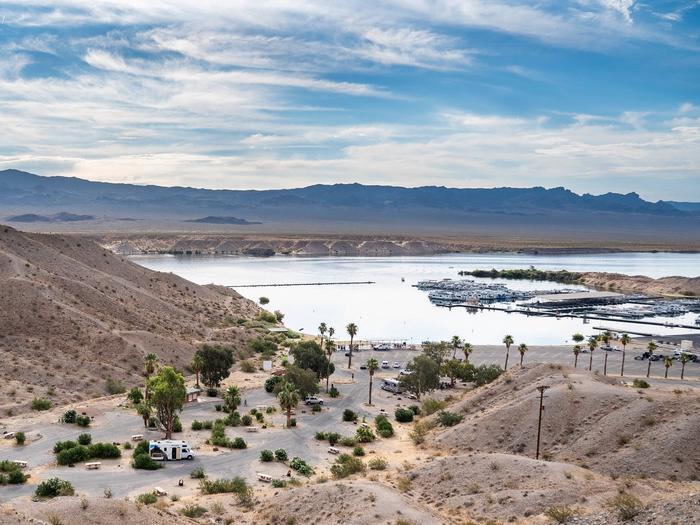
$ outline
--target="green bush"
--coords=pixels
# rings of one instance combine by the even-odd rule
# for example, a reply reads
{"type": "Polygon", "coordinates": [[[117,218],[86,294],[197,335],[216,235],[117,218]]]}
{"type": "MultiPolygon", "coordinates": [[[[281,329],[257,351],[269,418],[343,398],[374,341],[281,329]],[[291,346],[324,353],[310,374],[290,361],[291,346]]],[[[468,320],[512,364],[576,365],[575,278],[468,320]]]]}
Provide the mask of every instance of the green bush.
{"type": "Polygon", "coordinates": [[[176,416],[173,420],[173,432],[177,433],[182,432],[183,429],[182,424],[179,418],[179,417],[176,416]]]}
{"type": "Polygon", "coordinates": [[[368,463],[369,468],[373,470],[384,470],[388,467],[388,463],[385,459],[377,457],[370,459],[368,463]]]}
{"type": "Polygon", "coordinates": [[[420,415],[421,415],[421,410],[419,406],[415,405],[411,405],[407,408],[412,411],[415,416],[420,415]]]}
{"type": "Polygon", "coordinates": [[[503,370],[500,366],[496,365],[481,365],[476,367],[474,371],[474,380],[477,386],[482,386],[491,382],[498,378],[503,372],[503,370]]]}
{"type": "Polygon", "coordinates": [[[335,386],[332,386],[329,391],[329,395],[331,398],[335,398],[339,397],[340,394],[338,390],[335,386]]]}
{"type": "Polygon", "coordinates": [[[15,433],[15,441],[17,445],[24,445],[25,441],[26,441],[26,437],[25,433],[20,431],[15,433]]]}
{"type": "Polygon", "coordinates": [[[157,496],[152,492],[146,492],[148,493],[143,493],[137,496],[136,501],[142,504],[148,505],[156,503],[157,499],[157,496]]]}
{"type": "Polygon", "coordinates": [[[117,458],[121,457],[121,452],[118,446],[110,443],[96,443],[89,446],[89,450],[90,458],[104,459],[108,459],[117,458]]]}
{"type": "Polygon", "coordinates": [[[265,462],[270,462],[274,460],[274,453],[270,450],[265,449],[260,452],[260,461],[265,462]]]}
{"type": "MultiPolygon", "coordinates": [[[[210,430],[213,428],[213,421],[209,420],[207,420],[202,422],[203,429],[210,430]]],[[[234,412],[234,415],[238,413],[236,412],[234,412]]]]}
{"type": "Polygon", "coordinates": [[[236,437],[233,441],[232,443],[232,447],[230,448],[239,449],[245,449],[247,448],[247,444],[245,440],[244,439],[240,437],[236,437]]]}
{"type": "Polygon", "coordinates": [[[569,506],[555,506],[549,508],[545,513],[545,515],[556,522],[561,524],[566,523],[573,517],[577,515],[577,512],[569,506]]]}
{"type": "Polygon", "coordinates": [[[357,421],[358,417],[358,415],[353,411],[349,409],[345,409],[343,412],[343,416],[342,417],[343,421],[348,422],[353,422],[357,421]]]}
{"type": "Polygon", "coordinates": [[[202,467],[198,467],[191,471],[190,476],[193,479],[204,479],[206,476],[204,469],[202,467]]]}
{"type": "Polygon", "coordinates": [[[226,479],[210,480],[204,479],[200,481],[200,489],[203,495],[207,495],[225,493],[235,493],[239,495],[250,495],[251,489],[242,477],[236,477],[232,479],[226,479]]]}
{"type": "Polygon", "coordinates": [[[2,460],[0,463],[0,485],[9,484],[21,484],[25,483],[29,476],[24,474],[21,468],[17,464],[7,460],[2,460]]]}
{"type": "Polygon", "coordinates": [[[44,398],[34,398],[31,403],[32,410],[39,411],[43,411],[51,409],[53,403],[49,400],[44,398]]]}
{"type": "Polygon", "coordinates": [[[62,420],[65,423],[74,424],[76,421],[77,413],[76,411],[71,409],[63,413],[62,420]]]}
{"type": "Polygon", "coordinates": [[[163,465],[156,461],[147,453],[141,453],[139,454],[135,454],[132,460],[132,466],[134,469],[151,470],[156,470],[163,467],[163,465]]]}
{"type": "Polygon", "coordinates": [[[255,365],[251,360],[246,359],[240,362],[241,371],[245,373],[254,373],[257,369],[255,365]]]}
{"type": "Polygon", "coordinates": [[[326,437],[330,445],[332,446],[339,442],[342,437],[339,433],[334,432],[326,433],[326,437]]]}
{"type": "Polygon", "coordinates": [[[55,477],[44,481],[38,485],[35,491],[35,495],[39,497],[48,498],[63,496],[70,496],[74,495],[74,488],[70,482],[55,477]]]}
{"type": "Polygon", "coordinates": [[[273,479],[271,485],[274,488],[284,488],[287,486],[287,482],[285,480],[277,479],[273,479]]]}
{"type": "Polygon", "coordinates": [[[353,447],[357,444],[357,440],[355,437],[345,436],[340,439],[339,444],[343,446],[349,447],[353,447]]]}
{"type": "Polygon", "coordinates": [[[358,458],[345,454],[341,454],[336,460],[336,461],[331,467],[331,473],[335,479],[341,479],[359,472],[364,472],[366,468],[363,462],[358,458]]]}
{"type": "Polygon", "coordinates": [[[240,414],[238,411],[234,411],[227,416],[225,421],[226,425],[234,427],[240,426],[242,423],[242,419],[240,414]]]}
{"type": "Polygon", "coordinates": [[[148,454],[149,450],[149,445],[148,441],[144,440],[140,440],[137,444],[134,450],[134,455],[141,454],[148,454]]]}
{"type": "Polygon", "coordinates": [[[87,433],[83,433],[78,436],[78,443],[81,445],[85,446],[90,445],[92,441],[92,437],[91,434],[87,433]]]}
{"type": "Polygon", "coordinates": [[[290,426],[292,427],[296,427],[297,426],[297,422],[296,418],[291,418],[290,422],[290,426]]]}
{"type": "Polygon", "coordinates": [[[283,449],[276,449],[274,455],[275,453],[275,459],[282,462],[287,461],[288,457],[287,452],[283,449]]]}
{"type": "Polygon", "coordinates": [[[312,406],[312,412],[321,412],[322,409],[320,405],[317,404],[312,406]]]}
{"type": "Polygon", "coordinates": [[[78,445],[75,441],[68,440],[66,441],[59,441],[54,444],[53,451],[56,455],[57,454],[62,451],[67,449],[72,448],[78,445]]]}
{"type": "Polygon", "coordinates": [[[379,436],[386,438],[394,436],[393,426],[386,416],[381,414],[375,417],[375,422],[379,436]]]}
{"type": "Polygon", "coordinates": [[[646,380],[637,378],[635,379],[634,379],[632,385],[636,388],[645,389],[650,387],[650,385],[646,380]]]}
{"type": "Polygon", "coordinates": [[[258,316],[258,320],[259,320],[266,323],[270,323],[274,324],[277,323],[277,317],[272,313],[264,310],[260,312],[258,316]]]}
{"type": "Polygon", "coordinates": [[[264,422],[264,414],[260,412],[256,412],[255,417],[257,421],[261,423],[264,422]]]}
{"type": "Polygon", "coordinates": [[[7,475],[7,484],[24,484],[29,476],[24,474],[20,469],[10,471],[7,475]]]}
{"type": "Polygon", "coordinates": [[[309,465],[302,459],[298,457],[293,457],[289,464],[292,469],[296,471],[301,475],[308,477],[314,474],[314,469],[309,465]]]}
{"type": "Polygon", "coordinates": [[[283,381],[283,378],[279,376],[272,376],[265,381],[265,383],[264,387],[266,392],[271,393],[275,390],[276,385],[282,381],[283,381]]]}
{"type": "Polygon", "coordinates": [[[375,436],[371,429],[367,427],[359,427],[356,432],[356,438],[358,442],[362,443],[366,443],[371,442],[375,440],[375,436]]]}
{"type": "Polygon", "coordinates": [[[86,447],[81,445],[77,445],[74,447],[62,450],[57,454],[56,458],[58,465],[73,465],[87,460],[91,458],[89,449],[86,447]]]}
{"type": "Polygon", "coordinates": [[[250,415],[246,414],[241,417],[241,423],[242,425],[247,427],[252,425],[252,418],[250,415]]]}
{"type": "Polygon", "coordinates": [[[427,398],[422,401],[421,408],[421,412],[426,415],[430,415],[436,412],[445,408],[446,404],[444,401],[438,400],[431,398],[427,398]]]}
{"type": "Polygon", "coordinates": [[[78,416],[77,416],[75,421],[77,425],[83,427],[87,427],[89,426],[91,422],[91,418],[88,416],[84,415],[80,415],[78,416]]]}
{"type": "Polygon", "coordinates": [[[455,425],[462,421],[463,417],[460,415],[447,411],[441,411],[438,416],[438,419],[441,425],[448,427],[454,426],[455,425]]]}
{"type": "Polygon", "coordinates": [[[359,445],[356,445],[353,450],[353,455],[356,456],[363,456],[365,455],[365,451],[363,447],[359,445]]]}
{"type": "Polygon", "coordinates": [[[395,418],[397,422],[405,423],[412,422],[415,414],[411,409],[407,408],[397,408],[395,411],[395,418]]]}
{"type": "Polygon", "coordinates": [[[200,518],[207,513],[207,509],[199,505],[195,504],[186,504],[180,511],[181,514],[189,518],[194,518],[192,519],[200,518]]]}
{"type": "Polygon", "coordinates": [[[326,432],[318,431],[315,434],[315,439],[320,441],[324,441],[327,440],[327,434],[326,432]]]}
{"type": "Polygon", "coordinates": [[[194,420],[191,425],[191,429],[194,431],[198,431],[203,429],[203,423],[197,420],[194,420]]]}

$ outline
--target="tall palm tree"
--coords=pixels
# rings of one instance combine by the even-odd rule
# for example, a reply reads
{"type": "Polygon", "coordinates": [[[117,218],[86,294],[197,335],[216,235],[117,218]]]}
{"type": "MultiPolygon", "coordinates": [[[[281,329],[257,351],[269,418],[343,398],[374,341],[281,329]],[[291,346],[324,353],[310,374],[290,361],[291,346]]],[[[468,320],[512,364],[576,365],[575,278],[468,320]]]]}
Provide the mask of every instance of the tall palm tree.
{"type": "Polygon", "coordinates": [[[335,329],[333,327],[329,327],[328,332],[328,339],[331,340],[332,340],[335,333],[335,329]]]}
{"type": "Polygon", "coordinates": [[[234,385],[228,387],[224,394],[224,400],[226,408],[229,410],[229,413],[233,413],[240,405],[242,401],[240,391],[238,387],[234,385]]]}
{"type": "Polygon", "coordinates": [[[600,340],[607,346],[610,342],[613,337],[612,333],[608,330],[605,330],[600,336],[600,340]]]}
{"type": "Polygon", "coordinates": [[[318,328],[318,329],[320,336],[320,345],[322,349],[324,345],[324,343],[323,345],[325,333],[327,332],[327,326],[325,322],[321,322],[318,328]]]}
{"type": "Polygon", "coordinates": [[[581,351],[581,346],[577,344],[578,345],[574,345],[573,349],[574,359],[574,364],[575,368],[577,367],[578,357],[581,351]]]}
{"type": "Polygon", "coordinates": [[[379,369],[379,364],[377,360],[373,358],[369,358],[366,364],[367,369],[369,373],[370,380],[369,381],[369,399],[368,404],[371,405],[372,397],[373,376],[375,371],[379,369]]]}
{"type": "Polygon", "coordinates": [[[291,428],[291,411],[296,408],[300,400],[299,392],[297,391],[292,383],[285,382],[277,397],[281,407],[286,412],[287,420],[287,428],[291,428]]]}
{"type": "Polygon", "coordinates": [[[452,359],[456,359],[456,352],[462,343],[462,341],[459,336],[456,335],[452,337],[451,342],[453,349],[453,355],[452,359]]]}
{"type": "Polygon", "coordinates": [[[579,333],[575,333],[574,335],[573,333],[572,339],[575,343],[579,344],[584,341],[585,337],[581,334],[579,333]]]}
{"type": "Polygon", "coordinates": [[[350,323],[346,326],[346,330],[350,337],[350,348],[348,354],[348,369],[352,368],[351,367],[353,350],[353,344],[354,338],[358,331],[358,326],[354,323],[350,323]]]}
{"type": "Polygon", "coordinates": [[[681,376],[681,380],[685,379],[684,378],[684,372],[686,363],[690,361],[690,357],[687,353],[683,352],[680,356],[680,361],[682,365],[681,376]]]}
{"type": "Polygon", "coordinates": [[[470,355],[473,351],[473,347],[470,343],[466,342],[464,342],[462,346],[462,350],[464,354],[465,358],[465,363],[469,363],[469,357],[470,355]]]}
{"type": "Polygon", "coordinates": [[[523,359],[525,354],[528,350],[528,346],[524,343],[522,343],[518,346],[518,350],[520,354],[520,366],[522,369],[523,365],[523,359]]]}
{"type": "Polygon", "coordinates": [[[594,336],[593,336],[589,338],[588,345],[590,353],[589,366],[589,371],[593,370],[592,369],[593,354],[595,350],[598,346],[598,338],[594,336]]]}
{"type": "Polygon", "coordinates": [[[144,361],[144,371],[146,380],[145,383],[145,397],[147,401],[150,396],[148,386],[148,382],[152,374],[156,371],[158,358],[157,355],[153,353],[150,353],[145,356],[144,361]]]}
{"type": "Polygon", "coordinates": [[[621,376],[624,376],[624,369],[626,353],[626,346],[631,342],[631,338],[628,334],[624,333],[620,338],[620,343],[622,344],[623,348],[621,368],[621,376]]]}
{"type": "Polygon", "coordinates": [[[201,354],[197,353],[194,356],[190,365],[190,368],[195,372],[196,376],[196,387],[200,389],[200,384],[199,380],[201,371],[204,363],[201,354]]]}
{"type": "Polygon", "coordinates": [[[668,377],[668,373],[669,369],[673,364],[673,359],[669,356],[664,357],[665,374],[664,378],[667,379],[668,377]]]}
{"type": "MultiPolygon", "coordinates": [[[[329,366],[331,362],[332,356],[335,350],[336,346],[333,340],[329,338],[326,341],[325,351],[328,359],[326,365],[329,366]]],[[[329,393],[329,375],[328,370],[326,370],[326,392],[329,393]]]]}
{"type": "Polygon", "coordinates": [[[647,346],[648,354],[649,354],[648,363],[647,376],[646,374],[647,379],[650,376],[651,358],[658,347],[658,346],[654,341],[650,341],[647,346]]]}
{"type": "Polygon", "coordinates": [[[506,356],[504,370],[507,370],[508,363],[509,357],[509,349],[512,344],[513,344],[514,340],[512,336],[510,335],[506,335],[503,340],[503,344],[505,344],[507,352],[506,351],[506,356]]]}

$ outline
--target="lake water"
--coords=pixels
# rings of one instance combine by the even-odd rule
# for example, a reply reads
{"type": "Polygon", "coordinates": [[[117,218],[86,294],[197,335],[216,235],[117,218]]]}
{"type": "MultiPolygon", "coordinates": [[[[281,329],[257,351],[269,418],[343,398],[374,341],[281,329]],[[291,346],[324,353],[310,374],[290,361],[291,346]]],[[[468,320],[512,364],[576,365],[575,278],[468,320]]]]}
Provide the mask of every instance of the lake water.
{"type": "MultiPolygon", "coordinates": [[[[424,340],[447,339],[456,334],[475,344],[500,344],[504,333],[512,334],[516,341],[531,344],[568,344],[573,333],[593,334],[595,325],[663,335],[683,333],[688,330],[600,321],[584,324],[578,319],[535,317],[491,311],[474,312],[463,308],[441,308],[430,304],[426,293],[413,287],[416,282],[427,279],[459,278],[458,270],[519,268],[564,269],[572,271],[603,271],[657,277],[675,275],[700,276],[700,254],[644,253],[620,254],[558,255],[488,254],[465,254],[407,257],[309,257],[277,256],[266,258],[231,256],[133,256],[132,261],[154,270],[174,273],[199,284],[215,283],[221,285],[355,281],[373,281],[377,284],[291,287],[237,288],[242,295],[256,301],[263,295],[271,300],[266,308],[285,312],[285,324],[291,328],[314,334],[322,321],[336,328],[336,337],[346,338],[344,327],[351,321],[359,326],[358,339],[405,340],[410,343],[418,343],[424,340]]],[[[552,289],[560,287],[552,283],[517,281],[499,281],[518,289],[552,289]]],[[[693,324],[696,313],[668,320],[675,323],[693,324]]]]}

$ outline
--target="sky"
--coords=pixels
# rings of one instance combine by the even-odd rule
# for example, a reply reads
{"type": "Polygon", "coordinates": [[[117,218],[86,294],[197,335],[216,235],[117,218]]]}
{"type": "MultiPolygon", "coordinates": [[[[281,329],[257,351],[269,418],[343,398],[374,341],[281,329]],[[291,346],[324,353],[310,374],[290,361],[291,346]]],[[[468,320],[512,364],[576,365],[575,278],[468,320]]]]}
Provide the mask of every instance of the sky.
{"type": "Polygon", "coordinates": [[[17,168],[43,175],[64,175],[102,181],[233,189],[294,187],[345,182],[410,186],[435,185],[455,187],[564,186],[580,193],[636,192],[648,199],[700,201],[700,0],[544,0],[525,2],[514,0],[281,0],[229,1],[7,0],[0,3],[0,169],[17,168]]]}

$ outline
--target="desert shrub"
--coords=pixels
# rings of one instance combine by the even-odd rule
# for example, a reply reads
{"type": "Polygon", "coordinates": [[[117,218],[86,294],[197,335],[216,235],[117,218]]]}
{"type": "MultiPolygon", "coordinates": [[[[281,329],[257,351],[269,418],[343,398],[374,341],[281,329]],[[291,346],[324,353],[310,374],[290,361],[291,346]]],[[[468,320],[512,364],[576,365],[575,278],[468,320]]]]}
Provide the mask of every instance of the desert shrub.
{"type": "Polygon", "coordinates": [[[386,438],[391,437],[395,434],[391,423],[385,415],[381,414],[375,418],[375,422],[377,429],[378,434],[382,437],[386,438]]]}
{"type": "Polygon", "coordinates": [[[327,433],[322,431],[317,431],[315,434],[315,439],[320,441],[324,441],[327,440],[327,433]]]}
{"type": "Polygon", "coordinates": [[[252,500],[252,490],[243,478],[239,477],[236,477],[232,479],[226,479],[210,480],[204,479],[200,481],[200,489],[203,495],[226,493],[235,493],[238,497],[241,504],[249,504],[252,500]]]}
{"type": "Polygon", "coordinates": [[[614,498],[610,500],[607,504],[610,509],[617,514],[620,520],[627,521],[637,516],[643,509],[643,504],[638,498],[626,492],[622,492],[617,494],[614,498]]]}
{"type": "Polygon", "coordinates": [[[126,450],[131,450],[132,448],[132,447],[131,443],[127,441],[123,444],[123,448],[126,450]]]}
{"type": "Polygon", "coordinates": [[[335,479],[341,479],[359,472],[364,472],[366,467],[361,460],[348,454],[341,454],[336,460],[336,461],[331,467],[331,473],[335,479]]]}
{"type": "Polygon", "coordinates": [[[266,323],[277,323],[277,317],[273,313],[263,310],[258,315],[258,320],[259,320],[266,323]]]}
{"type": "Polygon", "coordinates": [[[274,451],[275,458],[276,460],[281,461],[287,461],[288,457],[287,452],[283,449],[278,449],[274,451]]]}
{"type": "Polygon", "coordinates": [[[126,389],[121,382],[110,377],[106,381],[106,390],[108,394],[112,395],[125,393],[126,389]]]}
{"type": "Polygon", "coordinates": [[[252,422],[252,418],[250,415],[246,414],[241,417],[241,424],[244,426],[251,426],[252,422]]]}
{"type": "Polygon", "coordinates": [[[198,431],[203,429],[203,423],[197,420],[194,420],[191,425],[191,429],[194,431],[198,431]]]}
{"type": "MultiPolygon", "coordinates": [[[[234,427],[240,426],[242,422],[241,414],[237,411],[234,411],[227,416],[225,420],[226,425],[234,427]]],[[[207,427],[205,421],[205,429],[207,427]]],[[[213,428],[210,425],[209,428],[213,428]]]]}
{"type": "Polygon", "coordinates": [[[261,296],[259,299],[259,304],[264,305],[270,303],[269,298],[265,297],[266,296],[261,296]]]}
{"type": "Polygon", "coordinates": [[[352,422],[357,421],[358,417],[358,416],[355,412],[350,409],[346,409],[343,411],[343,415],[342,417],[343,421],[348,422],[352,422]]]}
{"type": "Polygon", "coordinates": [[[32,410],[39,411],[43,411],[48,410],[52,407],[52,403],[50,400],[43,398],[34,398],[31,403],[32,410]]]}
{"type": "Polygon", "coordinates": [[[0,463],[0,485],[9,484],[21,484],[25,483],[29,476],[24,474],[19,466],[19,465],[7,460],[2,460],[0,463]]]}
{"type": "Polygon", "coordinates": [[[447,411],[441,411],[438,415],[438,419],[441,425],[448,427],[454,426],[455,425],[462,421],[463,417],[460,415],[447,411]]]}
{"type": "Polygon", "coordinates": [[[275,390],[276,385],[281,382],[283,378],[279,376],[272,376],[265,381],[264,387],[266,392],[271,393],[275,390]]]}
{"type": "Polygon", "coordinates": [[[269,462],[273,461],[275,456],[274,455],[273,451],[267,449],[260,451],[260,461],[265,462],[269,462]]]}
{"type": "Polygon", "coordinates": [[[87,433],[83,433],[78,436],[78,443],[81,445],[85,446],[90,445],[92,441],[92,437],[91,434],[87,433]]]}
{"type": "Polygon", "coordinates": [[[321,412],[322,409],[320,405],[317,404],[312,406],[312,412],[321,412]]]}
{"type": "Polygon", "coordinates": [[[349,447],[353,447],[357,444],[357,440],[355,437],[345,436],[340,439],[339,444],[343,446],[349,447]]]}
{"type": "Polygon", "coordinates": [[[233,441],[232,443],[232,447],[230,448],[239,449],[245,449],[247,448],[247,444],[245,440],[244,439],[240,437],[236,437],[233,441]]]}
{"type": "Polygon", "coordinates": [[[274,488],[284,488],[287,486],[287,482],[285,480],[275,479],[274,479],[270,485],[274,488]]]}
{"type": "Polygon", "coordinates": [[[503,369],[497,365],[481,365],[476,367],[474,371],[474,381],[477,386],[481,386],[490,383],[499,377],[503,373],[503,369]]]}
{"type": "Polygon", "coordinates": [[[400,408],[395,409],[395,418],[397,422],[405,423],[412,422],[414,417],[414,412],[410,409],[400,408]]]}
{"type": "Polygon", "coordinates": [[[415,405],[411,405],[407,408],[412,411],[414,415],[421,415],[421,410],[419,406],[415,405]]]}
{"type": "Polygon", "coordinates": [[[638,378],[637,378],[633,380],[633,387],[645,389],[650,387],[650,385],[646,380],[638,378]]]}
{"type": "Polygon", "coordinates": [[[290,462],[290,467],[297,472],[302,475],[308,477],[314,474],[314,469],[309,465],[302,459],[298,457],[294,457],[290,462]]]}
{"type": "Polygon", "coordinates": [[[74,441],[69,440],[65,441],[59,441],[54,444],[53,451],[56,455],[57,454],[62,451],[77,446],[77,443],[74,441]]]}
{"type": "Polygon", "coordinates": [[[326,437],[330,445],[332,446],[338,443],[342,437],[339,433],[335,432],[330,432],[326,434],[326,437]]]}
{"type": "Polygon", "coordinates": [[[71,465],[85,461],[91,458],[89,448],[81,445],[75,445],[77,446],[62,450],[56,455],[56,460],[59,465],[71,465]]]}
{"type": "Polygon", "coordinates": [[[90,458],[107,459],[117,458],[121,457],[121,453],[120,449],[116,445],[109,443],[96,443],[89,446],[88,451],[89,449],[90,458]]]}
{"type": "Polygon", "coordinates": [[[398,478],[397,483],[397,488],[402,492],[406,492],[411,490],[412,486],[411,478],[410,478],[406,476],[398,478]]]}
{"type": "Polygon", "coordinates": [[[218,389],[215,387],[208,387],[206,391],[208,397],[217,397],[218,395],[218,389]]]}
{"type": "Polygon", "coordinates": [[[151,470],[156,470],[163,467],[163,465],[156,461],[147,453],[141,453],[139,454],[135,454],[132,460],[132,466],[134,469],[151,470]]]}
{"type": "Polygon", "coordinates": [[[255,365],[252,361],[246,359],[246,360],[241,361],[240,366],[241,366],[241,370],[245,373],[254,373],[257,369],[255,365]]]}
{"type": "Polygon", "coordinates": [[[388,463],[385,459],[377,457],[370,459],[368,463],[369,468],[373,470],[384,470],[388,467],[388,463]]]}
{"type": "Polygon", "coordinates": [[[411,438],[414,444],[419,445],[423,443],[427,434],[429,429],[428,425],[423,422],[417,422],[413,430],[410,434],[410,438],[411,438]]]}
{"type": "Polygon", "coordinates": [[[15,433],[15,441],[17,445],[24,445],[25,441],[26,441],[26,437],[25,433],[20,431],[15,433]]]}
{"type": "Polygon", "coordinates": [[[76,417],[76,421],[75,421],[78,426],[85,427],[89,427],[91,422],[91,418],[89,416],[85,415],[80,415],[76,417]]]}
{"type": "Polygon", "coordinates": [[[353,455],[358,457],[363,456],[365,455],[365,451],[363,447],[359,445],[356,445],[353,449],[353,455]]]}
{"type": "Polygon", "coordinates": [[[340,393],[336,387],[334,386],[332,386],[329,391],[329,395],[331,398],[335,398],[339,397],[340,393]]]}
{"type": "Polygon", "coordinates": [[[368,443],[373,442],[375,438],[371,428],[367,427],[359,427],[355,433],[356,438],[359,443],[368,443]]]}
{"type": "Polygon", "coordinates": [[[24,484],[29,476],[24,474],[20,469],[15,469],[7,473],[7,484],[24,484]]]}
{"type": "Polygon", "coordinates": [[[195,504],[186,504],[180,511],[181,514],[189,518],[199,518],[203,516],[207,511],[207,509],[199,505],[195,504]]]}
{"type": "Polygon", "coordinates": [[[77,413],[76,411],[71,409],[63,413],[62,420],[65,423],[74,424],[76,421],[77,413]]]}
{"type": "Polygon", "coordinates": [[[136,497],[136,501],[142,504],[148,505],[156,503],[157,499],[157,496],[152,492],[147,492],[141,494],[136,497]]]}
{"type": "Polygon", "coordinates": [[[545,512],[546,516],[558,523],[566,523],[568,520],[577,515],[577,512],[569,506],[555,506],[551,507],[545,512]]]}
{"type": "Polygon", "coordinates": [[[296,418],[291,418],[290,422],[290,426],[292,427],[296,427],[297,426],[297,422],[296,418]]]}
{"type": "Polygon", "coordinates": [[[182,424],[180,419],[176,416],[173,420],[173,432],[177,433],[182,432],[183,429],[182,424]]]}
{"type": "Polygon", "coordinates": [[[444,401],[438,400],[431,398],[427,398],[422,401],[421,408],[421,412],[426,415],[430,415],[436,412],[445,408],[446,404],[444,401]]]}
{"type": "Polygon", "coordinates": [[[134,455],[145,453],[147,454],[149,451],[149,445],[148,441],[144,440],[140,440],[137,444],[134,450],[134,455]]]}
{"type": "Polygon", "coordinates": [[[264,414],[261,412],[256,412],[255,417],[257,421],[261,423],[264,422],[264,414]]]}
{"type": "Polygon", "coordinates": [[[197,467],[191,471],[190,476],[193,479],[204,479],[206,476],[204,469],[201,467],[197,467]]]}
{"type": "Polygon", "coordinates": [[[74,495],[74,488],[70,482],[54,477],[40,483],[35,490],[35,495],[39,497],[48,498],[63,496],[70,496],[74,495]]]}

